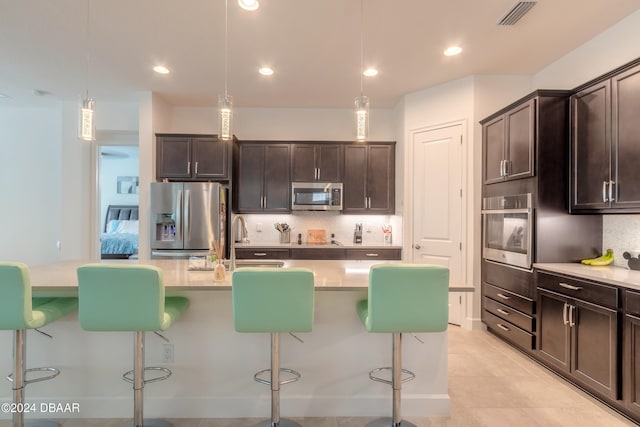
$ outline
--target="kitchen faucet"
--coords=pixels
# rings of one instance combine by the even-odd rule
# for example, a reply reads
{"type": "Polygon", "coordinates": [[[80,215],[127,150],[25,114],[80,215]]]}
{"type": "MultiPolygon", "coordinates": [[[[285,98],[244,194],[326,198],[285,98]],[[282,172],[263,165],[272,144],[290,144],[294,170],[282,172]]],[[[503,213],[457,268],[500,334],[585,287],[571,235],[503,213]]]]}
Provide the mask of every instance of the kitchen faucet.
{"type": "Polygon", "coordinates": [[[240,234],[239,238],[241,243],[248,243],[248,232],[245,218],[241,215],[236,215],[233,219],[231,225],[232,236],[230,244],[230,256],[229,271],[234,271],[236,267],[236,256],[235,251],[236,235],[235,237],[236,232],[235,228],[236,226],[236,222],[239,221],[242,228],[240,234]]]}

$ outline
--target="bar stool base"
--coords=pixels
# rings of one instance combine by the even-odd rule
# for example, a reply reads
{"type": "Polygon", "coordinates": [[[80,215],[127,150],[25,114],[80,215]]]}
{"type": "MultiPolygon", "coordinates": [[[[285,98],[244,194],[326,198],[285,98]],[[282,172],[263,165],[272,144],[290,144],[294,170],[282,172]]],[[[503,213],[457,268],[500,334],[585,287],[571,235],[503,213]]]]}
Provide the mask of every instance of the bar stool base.
{"type": "Polygon", "coordinates": [[[289,419],[283,419],[281,418],[279,424],[278,422],[277,426],[272,424],[271,420],[265,420],[254,425],[253,427],[302,427],[301,424],[289,419]]]}
{"type": "Polygon", "coordinates": [[[25,427],[59,427],[62,425],[59,423],[54,421],[46,420],[36,420],[34,421],[29,421],[25,422],[25,427]]]}
{"type": "Polygon", "coordinates": [[[394,424],[390,417],[386,417],[384,418],[380,418],[369,423],[364,427],[418,427],[412,423],[405,420],[401,420],[400,424],[394,424]]]}
{"type": "MultiPolygon", "coordinates": [[[[158,419],[144,419],[143,423],[143,427],[173,427],[173,424],[170,423],[166,421],[158,419]]],[[[133,424],[132,424],[128,427],[140,427],[133,424]]]]}

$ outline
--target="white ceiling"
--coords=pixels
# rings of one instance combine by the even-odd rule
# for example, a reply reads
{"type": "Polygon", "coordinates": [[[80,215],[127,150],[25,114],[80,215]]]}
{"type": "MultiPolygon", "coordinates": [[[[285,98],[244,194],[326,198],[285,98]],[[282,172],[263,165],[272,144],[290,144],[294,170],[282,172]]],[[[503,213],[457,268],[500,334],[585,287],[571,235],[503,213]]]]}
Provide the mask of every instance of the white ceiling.
{"type": "MultiPolygon", "coordinates": [[[[364,28],[361,24],[361,2],[357,0],[260,0],[260,9],[252,13],[239,8],[236,0],[229,0],[228,90],[236,107],[307,107],[350,108],[360,89],[360,35],[364,35],[364,66],[377,66],[381,72],[376,78],[365,78],[363,93],[371,98],[371,107],[392,107],[404,94],[473,74],[533,74],[640,8],[640,0],[539,0],[536,6],[513,27],[497,26],[497,22],[516,0],[364,0],[364,28]],[[456,57],[444,57],[443,50],[454,43],[463,47],[463,53],[456,57]],[[265,78],[256,71],[262,64],[274,67],[275,75],[265,78]]],[[[89,42],[86,37],[87,0],[0,0],[0,91],[13,99],[0,99],[0,105],[14,105],[53,100],[74,100],[87,89],[99,101],[135,101],[137,91],[155,91],[174,106],[211,106],[217,104],[217,95],[224,92],[224,0],[91,0],[89,42]],[[155,74],[150,67],[161,62],[173,71],[167,76],[155,74]],[[33,90],[47,91],[48,95],[35,97],[33,90]]]]}

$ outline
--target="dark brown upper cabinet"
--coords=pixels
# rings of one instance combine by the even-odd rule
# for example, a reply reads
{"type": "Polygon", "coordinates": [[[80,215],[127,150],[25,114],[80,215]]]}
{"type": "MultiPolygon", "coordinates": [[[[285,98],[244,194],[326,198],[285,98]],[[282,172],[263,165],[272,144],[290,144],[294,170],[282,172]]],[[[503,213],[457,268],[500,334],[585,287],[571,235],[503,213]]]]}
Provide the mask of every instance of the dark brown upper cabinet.
{"type": "Polygon", "coordinates": [[[613,212],[640,213],[640,174],[637,169],[640,162],[640,82],[640,62],[638,60],[579,88],[571,99],[572,116],[571,211],[578,213],[597,213],[613,212]]]}
{"type": "Polygon", "coordinates": [[[484,154],[483,177],[484,184],[489,184],[534,176],[535,122],[536,99],[534,98],[512,107],[507,111],[500,113],[482,121],[483,129],[484,154]]]}
{"type": "Polygon", "coordinates": [[[297,182],[342,182],[344,165],[344,144],[322,143],[292,143],[291,172],[292,181],[297,182]]]}
{"type": "Polygon", "coordinates": [[[233,187],[234,195],[233,200],[235,213],[291,213],[290,199],[291,195],[290,164],[290,150],[291,144],[282,143],[250,142],[238,143],[236,175],[233,187]]]}
{"type": "Polygon", "coordinates": [[[230,157],[229,157],[231,142],[220,141],[215,135],[178,135],[156,134],[156,178],[160,180],[164,179],[185,181],[190,180],[204,181],[209,180],[224,181],[229,179],[230,157]]]}
{"type": "Polygon", "coordinates": [[[348,214],[362,213],[379,214],[395,214],[395,143],[369,143],[365,145],[345,145],[345,152],[343,213],[348,214]]]}

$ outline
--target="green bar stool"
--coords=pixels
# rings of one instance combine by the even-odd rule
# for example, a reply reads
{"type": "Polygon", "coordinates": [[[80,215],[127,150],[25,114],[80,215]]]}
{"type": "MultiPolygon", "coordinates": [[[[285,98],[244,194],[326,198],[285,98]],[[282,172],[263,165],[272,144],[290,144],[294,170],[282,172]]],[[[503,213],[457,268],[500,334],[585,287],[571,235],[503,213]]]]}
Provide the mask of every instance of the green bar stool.
{"type": "Polygon", "coordinates": [[[301,377],[300,373],[290,369],[280,368],[279,353],[279,333],[311,332],[314,312],[314,278],[311,270],[300,268],[241,268],[234,272],[232,278],[232,292],[234,327],[237,332],[271,332],[271,368],[258,372],[253,376],[256,381],[271,386],[271,420],[262,422],[255,426],[288,427],[301,427],[297,422],[280,418],[280,385],[296,381],[301,377]],[[292,374],[290,379],[280,380],[280,371],[292,374]],[[259,376],[270,371],[270,380],[263,379],[259,376]]]}
{"type": "MultiPolygon", "coordinates": [[[[57,368],[47,367],[26,369],[26,330],[40,328],[77,310],[78,306],[78,298],[33,298],[28,268],[25,264],[17,263],[0,262],[0,330],[14,330],[14,372],[6,378],[13,384],[13,402],[16,407],[21,407],[25,402],[25,388],[27,384],[53,379],[61,372],[57,368]],[[50,372],[49,375],[32,379],[26,379],[29,372],[50,372]]],[[[20,427],[24,426],[24,417],[22,412],[13,412],[12,417],[12,427],[20,427]]],[[[47,426],[59,426],[59,424],[51,421],[37,421],[29,425],[42,427],[47,426]]]]}
{"type": "Polygon", "coordinates": [[[89,264],[77,269],[79,289],[79,319],[82,329],[90,331],[134,331],[134,369],[124,374],[122,379],[133,384],[134,396],[134,426],[172,426],[168,422],[160,420],[143,420],[143,391],[145,384],[166,379],[171,375],[171,371],[165,368],[144,366],[144,345],[145,331],[163,331],[170,327],[189,306],[189,299],[182,297],[166,297],[160,269],[151,266],[137,265],[89,264]],[[161,371],[165,375],[145,380],[145,371],[161,371]]]}
{"type": "Polygon", "coordinates": [[[393,394],[393,407],[392,418],[382,418],[369,423],[366,427],[415,427],[415,425],[401,419],[401,384],[416,378],[414,373],[401,367],[401,354],[402,332],[441,332],[447,330],[448,316],[448,297],[449,269],[440,266],[412,264],[381,264],[371,267],[369,279],[368,299],[357,302],[357,312],[367,331],[392,333],[392,366],[372,370],[369,374],[370,379],[392,385],[393,394]],[[393,376],[390,381],[374,375],[381,370],[391,370],[393,376]]]}

